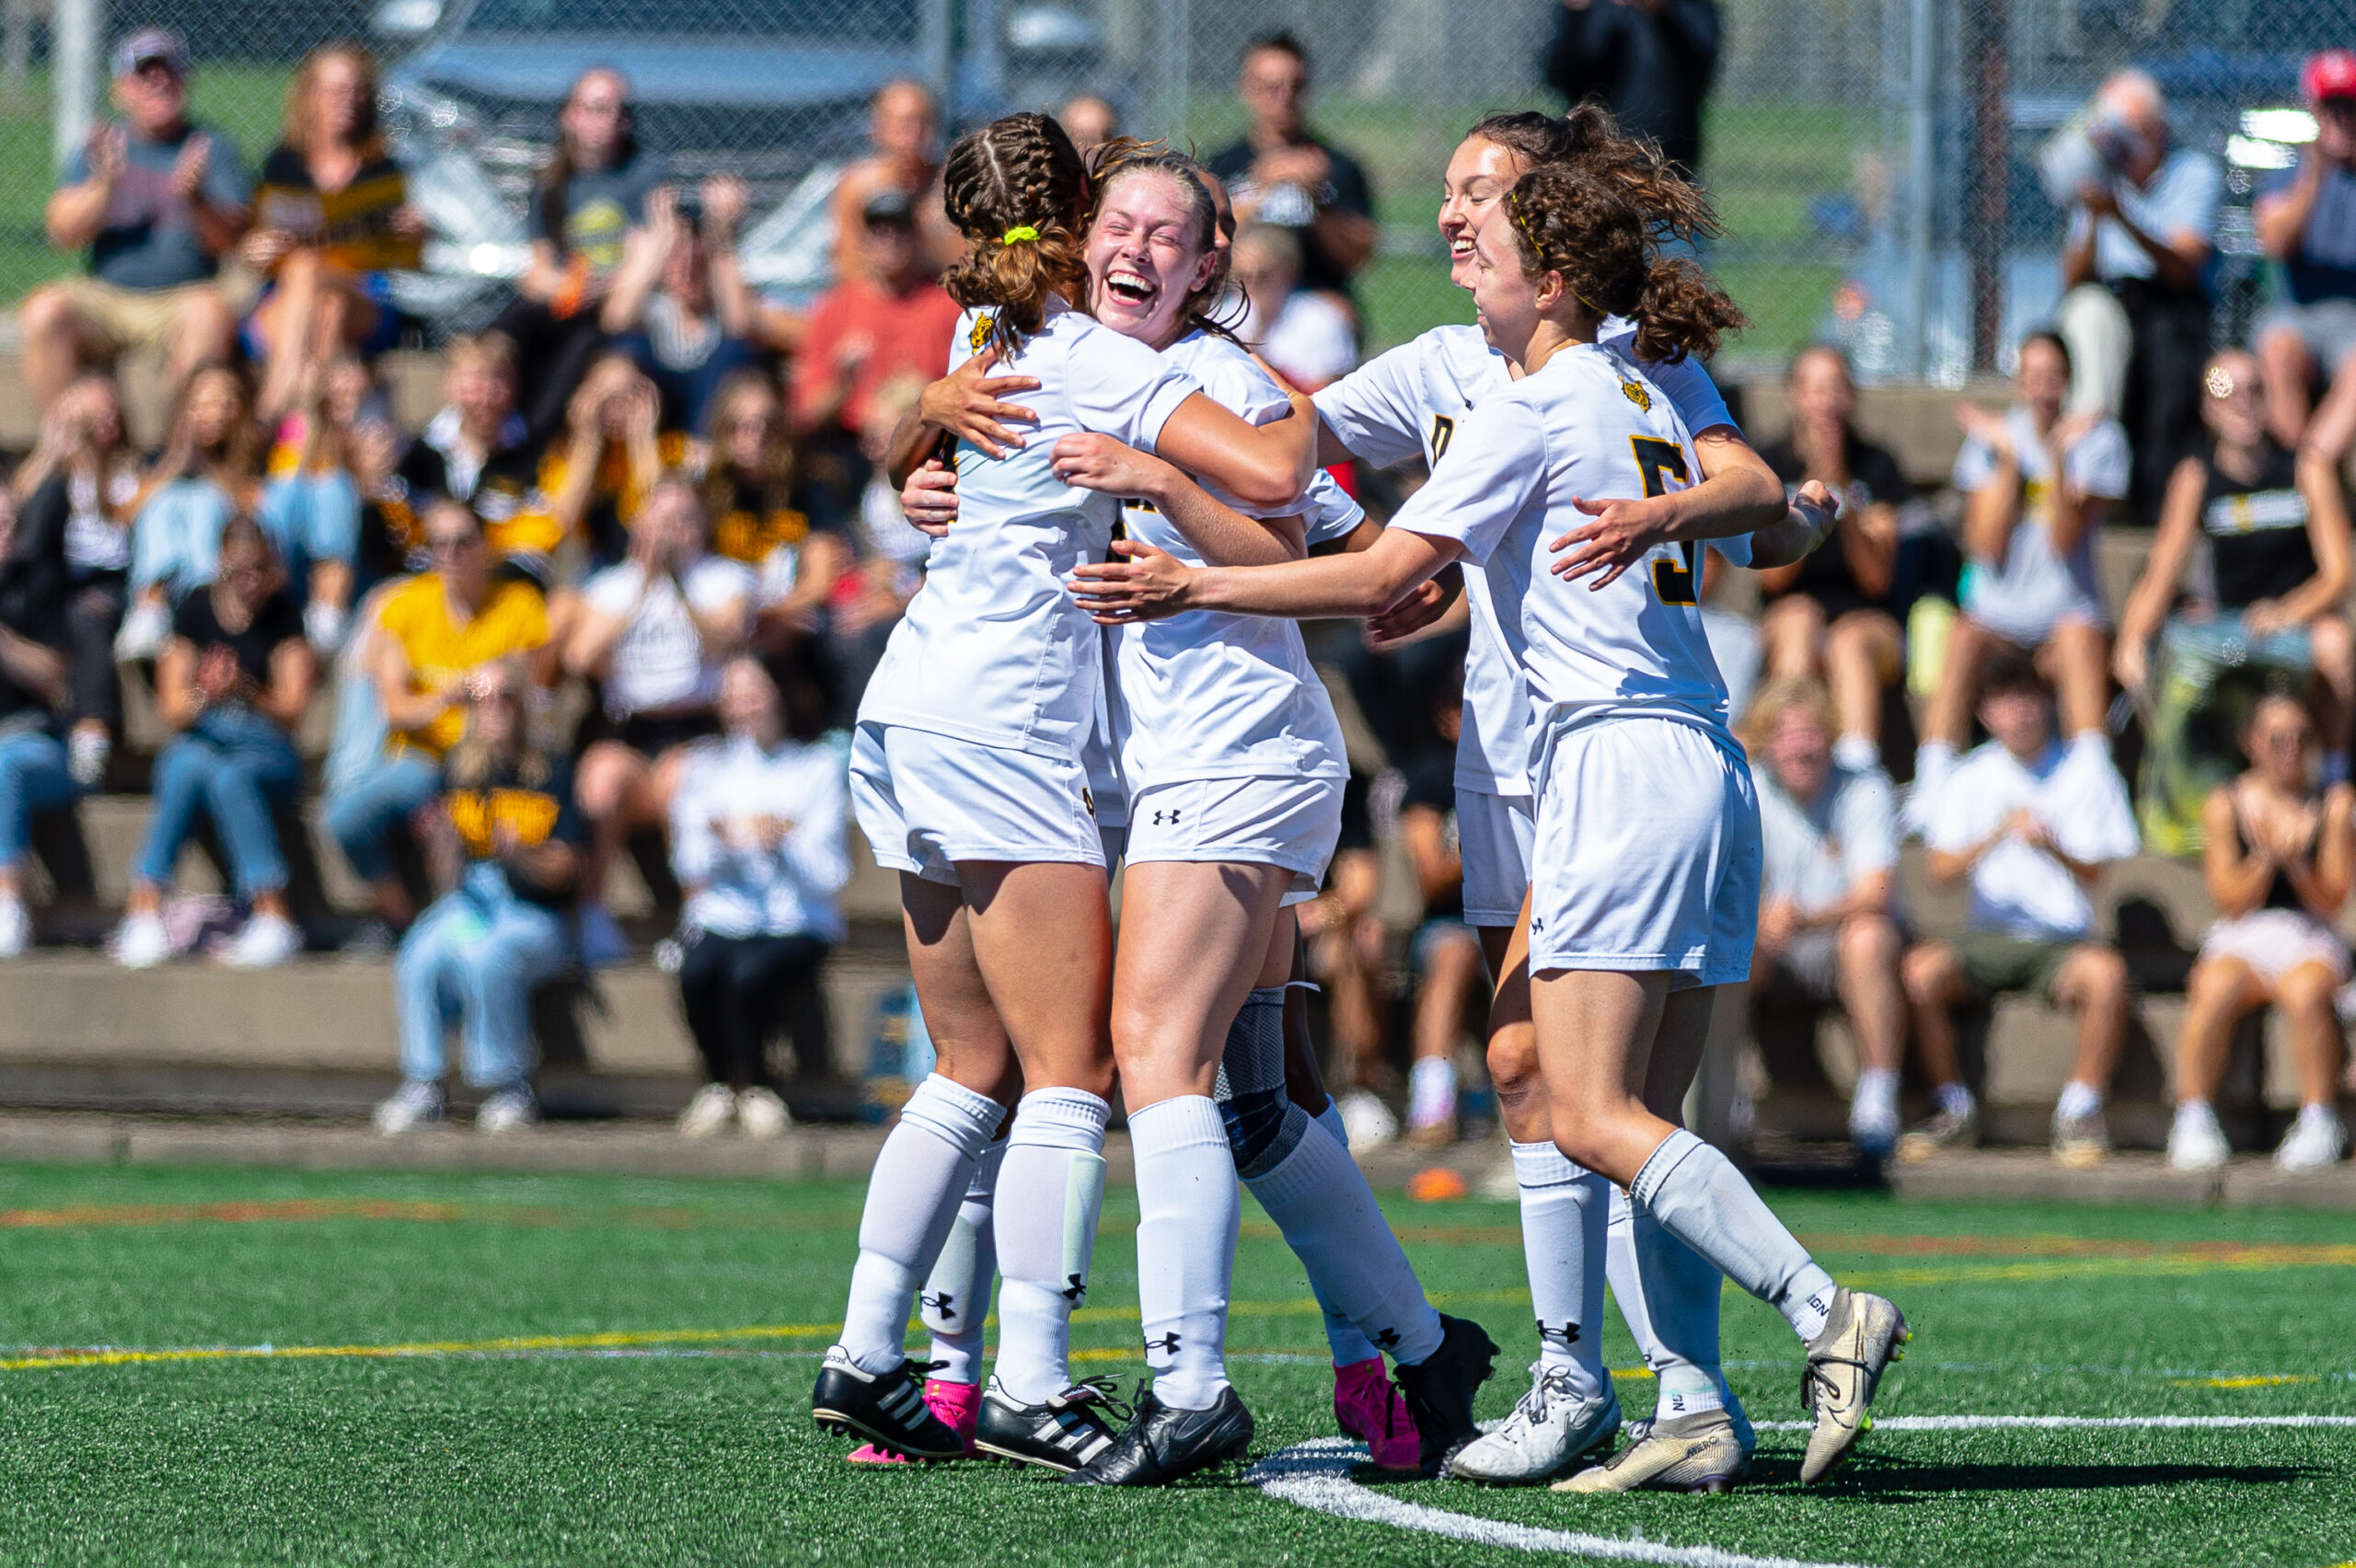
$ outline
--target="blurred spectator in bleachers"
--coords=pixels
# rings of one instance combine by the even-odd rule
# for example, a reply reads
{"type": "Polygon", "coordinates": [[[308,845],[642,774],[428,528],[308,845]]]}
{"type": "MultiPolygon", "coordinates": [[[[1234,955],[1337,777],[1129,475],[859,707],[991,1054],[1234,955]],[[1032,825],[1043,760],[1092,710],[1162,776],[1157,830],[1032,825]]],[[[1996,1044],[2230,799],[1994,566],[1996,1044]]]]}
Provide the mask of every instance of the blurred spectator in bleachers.
{"type": "Polygon", "coordinates": [[[131,521],[141,484],[134,455],[125,441],[119,397],[111,378],[87,375],[52,401],[41,422],[39,444],[13,479],[19,510],[18,552],[52,563],[66,579],[65,628],[69,663],[69,764],[76,783],[88,790],[103,781],[123,716],[113,644],[124,613],[133,551],[131,521]]]}
{"type": "Polygon", "coordinates": [[[292,740],[317,687],[318,666],[293,596],[259,524],[239,514],[222,529],[214,581],[179,602],[156,672],[157,713],[175,734],[155,760],[152,817],[133,872],[115,955],[126,968],[149,968],[172,955],[161,907],[182,850],[202,814],[210,819],[224,854],[236,896],[251,913],[223,956],[233,966],[257,969],[286,963],[305,945],[284,902],[289,871],[273,813],[292,804],[303,770],[292,740]]]}
{"type": "Polygon", "coordinates": [[[365,428],[372,424],[390,429],[390,414],[364,363],[351,353],[339,353],[306,386],[303,404],[279,423],[279,438],[270,453],[258,517],[286,570],[315,651],[331,657],[341,645],[355,595],[364,518],[363,488],[352,466],[361,448],[372,440],[365,428]]]}
{"type": "Polygon", "coordinates": [[[2115,658],[2116,674],[2149,713],[2142,818],[2147,847],[2167,854],[2195,853],[2209,790],[2237,770],[2226,757],[2198,755],[2189,726],[2217,701],[2225,672],[2246,667],[2318,676],[2325,782],[2347,778],[2350,713],[2356,701],[2356,647],[2343,606],[2350,583],[2350,529],[2343,490],[2330,464],[2314,454],[2296,454],[2277,444],[2265,425],[2268,394],[2258,360],[2242,350],[2225,350],[2212,357],[2204,372],[2203,413],[2212,439],[2203,451],[2184,459],[2172,478],[2157,536],[2122,616],[2115,658]]]}
{"type": "Polygon", "coordinates": [[[649,195],[646,226],[631,233],[601,313],[604,326],[653,382],[661,396],[664,430],[702,432],[711,394],[729,375],[758,363],[756,302],[743,275],[734,247],[751,199],[744,182],[731,175],[705,179],[699,197],[690,201],[665,185],[649,195]]]}
{"type": "Polygon", "coordinates": [[[646,200],[666,173],[662,156],[641,146],[633,136],[628,84],[618,70],[595,66],[576,79],[560,112],[556,154],[534,185],[529,208],[530,260],[515,304],[500,318],[500,329],[517,347],[521,409],[536,446],[557,437],[576,386],[605,343],[599,315],[613,273],[623,259],[626,236],[645,223],[646,200]]]}
{"type": "Polygon", "coordinates": [[[484,1093],[474,1124],[484,1134],[506,1133],[537,1123],[539,1109],[530,1082],[535,1062],[530,1005],[533,988],[560,974],[571,962],[564,918],[577,876],[584,830],[572,801],[571,767],[561,755],[535,742],[529,717],[531,681],[522,660],[502,657],[477,667],[464,680],[462,732],[438,772],[435,796],[422,817],[437,897],[409,929],[394,960],[394,987],[401,1040],[402,1085],[373,1114],[378,1132],[392,1136],[442,1117],[448,1030],[461,1032],[463,1078],[484,1093]]]}
{"type": "Polygon", "coordinates": [[[433,798],[445,756],[464,730],[467,683],[488,663],[541,650],[549,639],[546,606],[537,586],[500,573],[480,519],[464,504],[445,499],[427,506],[422,536],[433,569],[399,583],[386,594],[359,658],[378,705],[384,738],[374,757],[331,781],[324,804],[325,823],[354,872],[370,886],[375,913],[385,925],[370,936],[379,944],[410,921],[414,908],[400,876],[394,837],[410,817],[433,798]]]}
{"type": "Polygon", "coordinates": [[[1879,767],[1854,766],[1837,756],[1835,704],[1826,686],[1812,677],[1773,679],[1756,695],[1744,721],[1747,751],[1765,764],[1757,779],[1765,859],[1753,966],[1754,1009],[1793,1009],[1807,1015],[1838,1006],[1849,1020],[1861,1058],[1848,1121],[1852,1142],[1862,1153],[1883,1158],[1894,1149],[1900,1130],[1899,1094],[1906,1007],[1898,974],[1902,938],[1892,914],[1899,841],[1894,791],[1879,767]]]}
{"type": "Polygon", "coordinates": [[[515,345],[501,332],[491,333],[452,339],[444,351],[445,402],[399,456],[384,505],[384,550],[373,558],[372,580],[429,568],[420,522],[435,503],[448,499],[469,508],[481,522],[494,554],[502,554],[537,482],[539,464],[517,404],[515,345]]]}
{"type": "Polygon", "coordinates": [[[1321,895],[1295,909],[1306,949],[1308,974],[1323,991],[1330,1035],[1328,1078],[1354,1150],[1380,1145],[1397,1136],[1399,1124],[1379,1092],[1384,1072],[1385,1014],[1391,1003],[1386,975],[1386,936],[1379,908],[1381,894],[1381,863],[1371,813],[1372,777],[1355,771],[1345,787],[1341,830],[1321,895]]]}
{"type": "MultiPolygon", "coordinates": [[[[867,682],[882,659],[893,629],[919,586],[930,540],[908,525],[884,467],[891,434],[902,415],[917,407],[925,381],[913,372],[885,381],[870,398],[859,443],[871,474],[851,526],[841,532],[856,541],[855,549],[823,545],[795,557],[791,580],[780,570],[789,563],[774,553],[764,573],[761,628],[764,648],[780,647],[807,613],[824,605],[815,624],[824,633],[826,662],[836,685],[838,724],[851,726],[867,682]]],[[[813,518],[813,539],[836,534],[822,509],[813,518]]]]}
{"type": "Polygon", "coordinates": [[[241,372],[224,364],[201,367],[186,383],[174,411],[166,449],[150,469],[134,504],[129,588],[131,603],[118,633],[115,654],[127,662],[154,659],[169,632],[173,605],[214,577],[218,547],[228,519],[251,513],[260,501],[264,442],[251,416],[249,391],[241,372]]]}
{"type": "Polygon", "coordinates": [[[660,393],[627,353],[610,352],[595,362],[572,399],[562,439],[541,458],[534,491],[511,523],[491,532],[500,555],[534,559],[542,572],[551,570],[546,559],[572,540],[585,548],[590,562],[600,567],[618,563],[627,554],[631,529],[654,486],[687,456],[686,434],[662,431],[660,393]]]}
{"type": "Polygon", "coordinates": [[[759,575],[757,627],[753,640],[763,651],[780,651],[818,633],[837,582],[852,562],[852,552],[839,529],[814,526],[800,501],[798,465],[781,394],[765,371],[749,369],[737,372],[722,384],[711,400],[703,478],[698,487],[710,527],[711,553],[752,566],[759,575]]]}
{"type": "Polygon", "coordinates": [[[1296,230],[1301,245],[1300,286],[1349,297],[1352,279],[1371,260],[1379,236],[1370,185],[1358,161],[1310,131],[1305,115],[1311,83],[1306,49],[1293,34],[1280,30],[1247,44],[1240,63],[1237,94],[1251,121],[1243,137],[1204,161],[1228,187],[1238,225],[1274,224],[1296,230]]]}
{"type": "Polygon", "coordinates": [[[1409,1141],[1433,1147],[1453,1143],[1460,1133],[1458,1049],[1464,1038],[1466,1012],[1477,991],[1485,996],[1485,962],[1476,931],[1463,919],[1463,876],[1455,806],[1455,740],[1461,722],[1461,663],[1457,662],[1452,681],[1444,679],[1434,687],[1433,737],[1442,743],[1410,761],[1398,822],[1399,836],[1422,901],[1421,917],[1409,941],[1409,960],[1414,997],[1406,1132],[1409,1141]]]}
{"type": "Polygon", "coordinates": [[[751,630],[756,577],[745,564],[707,552],[708,521],[693,486],[676,477],[657,484],[629,530],[628,558],[588,580],[561,652],[567,673],[597,682],[603,698],[602,723],[581,755],[576,797],[592,832],[579,891],[583,960],[592,965],[623,962],[629,947],[603,904],[607,871],[633,833],[664,827],[687,745],[720,732],[717,704],[721,666],[745,647],[751,630]]]}
{"type": "Polygon", "coordinates": [[[1804,351],[1792,362],[1785,388],[1791,432],[1761,454],[1791,492],[1809,479],[1821,480],[1842,502],[1834,536],[1799,563],[1761,573],[1762,663],[1768,676],[1786,679],[1814,676],[1828,680],[1838,709],[1837,756],[1853,770],[1879,767],[1883,691],[1903,675],[1903,640],[1891,602],[1900,533],[1899,508],[1912,493],[1894,455],[1859,435],[1853,425],[1854,392],[1846,359],[1837,348],[1820,345],[1804,351]]]}
{"type": "Polygon", "coordinates": [[[2333,925],[2347,900],[2356,865],[2356,796],[2345,780],[2319,789],[2312,782],[2316,730],[2305,703],[2280,692],[2258,701],[2242,734],[2249,769],[2212,792],[2206,804],[2205,881],[2222,916],[2207,935],[2190,975],[2177,1055],[2177,1107],[2167,1147],[2168,1164],[2180,1170],[2213,1170],[2231,1152],[2212,1104],[2225,1073],[2236,1023],[2254,1009],[2275,1006],[2285,1017],[2302,1111],[2277,1150],[2275,1163],[2284,1170],[2312,1170],[2336,1163],[2347,1153],[2346,1134],[2336,1110],[2342,1041],[2334,997],[2350,977],[2350,950],[2333,925]]]}
{"type": "Polygon", "coordinates": [[[1720,11],[1714,0],[1562,0],[1543,64],[1544,79],[1573,106],[1592,99],[1610,108],[1624,131],[1654,139],[1666,157],[1692,178],[1701,168],[1703,110],[1712,84],[1722,39],[1720,11]]]}
{"type": "Polygon", "coordinates": [[[820,741],[830,719],[824,692],[808,686],[787,697],[758,659],[733,658],[722,672],[719,709],[726,738],[689,749],[670,809],[673,869],[686,896],[682,922],[686,943],[679,980],[683,1007],[709,1078],[678,1121],[683,1136],[710,1136],[733,1121],[746,1136],[775,1136],[790,1121],[768,1065],[767,1043],[781,1025],[790,1032],[801,1070],[825,1071],[831,1061],[820,978],[823,961],[845,932],[836,896],[849,876],[844,773],[839,755],[820,741]]]}
{"type": "Polygon", "coordinates": [[[1091,93],[1082,93],[1067,101],[1056,116],[1084,161],[1097,147],[1120,133],[1120,119],[1118,110],[1103,97],[1091,93]]]}
{"type": "Polygon", "coordinates": [[[2309,440],[2337,466],[2356,444],[2356,51],[2333,48],[2311,56],[2301,74],[2304,95],[2316,120],[2316,138],[2299,154],[2296,168],[2273,176],[2253,205],[2253,218],[2262,249],[2281,267],[2288,295],[2256,324],[2252,339],[2267,371],[2267,422],[2276,441],[2292,451],[2309,440]],[[2328,387],[2320,408],[2315,399],[2328,387]]]}
{"type": "Polygon", "coordinates": [[[406,176],[391,156],[376,120],[377,72],[374,58],[356,43],[338,42],[317,47],[305,56],[289,80],[283,140],[265,158],[254,199],[254,226],[240,248],[244,261],[271,280],[247,321],[247,347],[267,367],[256,402],[262,420],[273,423],[311,399],[329,363],[348,350],[371,358],[394,345],[401,328],[391,290],[391,270],[419,266],[427,225],[407,202],[406,176]]]}
{"type": "Polygon", "coordinates": [[[188,50],[178,32],[145,27],[126,37],[113,51],[111,98],[123,120],[100,123],[67,160],[43,213],[47,238],[59,250],[88,250],[87,273],[46,285],[28,298],[21,312],[24,376],[37,404],[45,408],[84,369],[132,349],[160,348],[168,352],[170,386],[177,391],[199,366],[235,352],[239,301],[228,300],[214,282],[220,259],[234,248],[246,225],[249,188],[237,149],[225,134],[192,124],[187,115],[188,50]]]}
{"type": "Polygon", "coordinates": [[[869,153],[847,167],[829,200],[837,285],[863,276],[879,282],[889,274],[878,270],[879,258],[864,242],[864,216],[881,194],[894,192],[907,202],[914,266],[924,278],[937,277],[964,252],[964,240],[947,218],[940,194],[942,151],[939,109],[930,90],[919,82],[904,78],[885,84],[872,100],[868,127],[869,153]]]}
{"type": "Polygon", "coordinates": [[[2070,375],[2070,354],[2057,336],[2040,331],[2021,344],[2016,385],[2019,399],[2005,414],[1994,416],[1964,403],[1958,410],[1968,437],[1954,467],[1953,483],[1967,498],[1961,537],[1967,560],[1958,617],[1947,643],[1937,688],[1926,709],[1917,777],[1934,784],[1969,740],[1973,699],[1981,665],[2004,645],[2034,652],[2059,691],[2062,733],[2072,739],[2101,732],[2108,700],[2108,617],[2096,573],[2096,537],[2128,489],[2130,458],[2125,433],[2116,421],[2093,413],[2063,414],[2070,375]]]}
{"type": "Polygon", "coordinates": [[[2063,297],[2055,320],[2075,370],[2067,406],[2073,416],[2114,418],[2123,425],[2132,447],[2131,511],[2138,522],[2154,521],[2169,475],[2199,438],[2198,389],[2200,364],[2209,352],[2212,305],[2201,278],[2213,248],[2223,192],[2223,172],[2215,157],[2175,142],[2159,88],[2149,75],[2132,69],[2109,77],[2097,95],[2093,139],[2103,155],[2103,174],[2080,188],[2062,256],[2063,297]]]}
{"type": "Polygon", "coordinates": [[[1248,307],[1235,333],[1297,389],[1312,393],[1353,370],[1358,363],[1355,324],[1348,310],[1331,294],[1301,287],[1301,245],[1295,230],[1273,224],[1254,223],[1238,232],[1232,245],[1232,274],[1248,307]]]}
{"type": "Polygon", "coordinates": [[[847,525],[874,467],[860,445],[874,393],[886,382],[911,373],[929,382],[946,374],[951,339],[960,309],[934,279],[925,259],[915,212],[905,193],[886,187],[850,213],[851,234],[863,264],[817,300],[794,363],[791,387],[793,424],[803,438],[809,491],[824,522],[847,525]]]}
{"type": "Polygon", "coordinates": [[[49,553],[29,545],[16,507],[0,495],[0,959],[17,958],[30,945],[32,933],[24,896],[24,870],[34,817],[70,805],[78,792],[55,716],[69,690],[67,578],[49,553]]]}
{"type": "Polygon", "coordinates": [[[2128,1027],[2129,977],[2122,955],[2096,933],[2091,894],[2105,864],[2135,854],[2138,845],[2131,808],[2100,732],[2055,740],[2050,691],[2027,656],[2009,650],[1988,662],[1980,682],[1979,719],[1993,738],[1961,759],[1929,798],[1924,812],[1929,875],[1935,883],[1969,882],[1968,928],[1955,939],[1923,941],[1906,952],[1901,968],[1920,1060],[1934,1087],[1934,1114],[1900,1142],[1900,1159],[1916,1159],[1977,1142],[1978,1104],[1961,1078],[1953,1009],[2014,992],[2032,992],[2078,1016],[2078,1042],[2073,1072],[2053,1114],[2054,1158],[2072,1166],[2098,1162],[2109,1147],[2101,1108],[2128,1027]]]}

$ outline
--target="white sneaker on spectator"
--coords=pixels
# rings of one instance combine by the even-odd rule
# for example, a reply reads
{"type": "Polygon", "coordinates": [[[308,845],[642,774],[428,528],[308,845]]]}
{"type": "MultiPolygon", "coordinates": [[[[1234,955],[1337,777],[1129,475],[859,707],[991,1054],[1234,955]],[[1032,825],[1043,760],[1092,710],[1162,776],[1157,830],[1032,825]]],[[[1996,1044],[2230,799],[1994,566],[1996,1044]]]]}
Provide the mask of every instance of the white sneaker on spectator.
{"type": "Polygon", "coordinates": [[[1894,1072],[1878,1072],[1869,1069],[1860,1074],[1850,1110],[1848,1124],[1851,1142],[1858,1152],[1875,1159],[1886,1159],[1893,1153],[1902,1129],[1897,1094],[1898,1078],[1894,1072]]]}
{"type": "Polygon", "coordinates": [[[132,606],[120,624],[114,644],[114,653],[118,662],[133,663],[155,659],[170,631],[170,611],[161,601],[142,600],[132,606]]]}
{"type": "Polygon", "coordinates": [[[697,1139],[711,1137],[723,1131],[736,1113],[736,1098],[726,1084],[706,1083],[698,1090],[676,1120],[677,1133],[684,1138],[697,1139]]]}
{"type": "Polygon", "coordinates": [[[486,1135],[500,1135],[530,1127],[541,1119],[536,1097],[528,1084],[516,1084],[494,1092],[482,1101],[477,1111],[474,1124],[477,1131],[486,1135]]]}
{"type": "Polygon", "coordinates": [[[2318,1103],[2304,1106],[2274,1155],[2275,1167],[2286,1172],[2304,1172],[2325,1169],[2338,1163],[2345,1155],[2347,1147],[2346,1131],[2333,1106],[2318,1103]]]}
{"type": "Polygon", "coordinates": [[[68,738],[68,771],[77,786],[86,790],[95,790],[104,782],[110,755],[111,739],[105,730],[77,729],[68,738]]]}
{"type": "Polygon", "coordinates": [[[621,965],[632,962],[634,952],[629,940],[612,916],[601,904],[583,903],[577,912],[577,924],[580,959],[583,967],[592,969],[621,965]]]}
{"type": "Polygon", "coordinates": [[[2166,1163],[2171,1170],[2185,1172],[2204,1172],[2220,1169],[2230,1159],[2231,1148],[2212,1108],[2204,1102],[2189,1102],[2179,1106],[2170,1130],[2166,1151],[2166,1163]]]}
{"type": "Polygon", "coordinates": [[[372,1124],[380,1136],[398,1136],[418,1126],[441,1121],[445,1112],[445,1093],[440,1084],[409,1080],[390,1097],[377,1104],[372,1114],[372,1124]]]}
{"type": "Polygon", "coordinates": [[[117,928],[114,940],[115,958],[123,967],[135,970],[151,968],[160,964],[171,956],[169,941],[158,913],[149,911],[127,916],[117,928]]]}
{"type": "Polygon", "coordinates": [[[12,959],[19,956],[30,946],[31,931],[29,917],[23,903],[16,896],[0,898],[0,960],[12,959]]]}
{"type": "Polygon", "coordinates": [[[258,911],[248,921],[222,955],[222,962],[232,968],[257,969],[279,966],[289,962],[304,950],[304,939],[299,929],[283,915],[258,911]]]}
{"type": "Polygon", "coordinates": [[[1398,1118],[1382,1101],[1369,1090],[1358,1088],[1335,1098],[1347,1136],[1349,1149],[1355,1152],[1383,1146],[1395,1140],[1400,1131],[1398,1118]]]}
{"type": "Polygon", "coordinates": [[[738,1124],[743,1136],[752,1139],[772,1139],[780,1136],[793,1121],[784,1101],[775,1091],[766,1088],[754,1087],[736,1095],[735,1107],[738,1124]]]}

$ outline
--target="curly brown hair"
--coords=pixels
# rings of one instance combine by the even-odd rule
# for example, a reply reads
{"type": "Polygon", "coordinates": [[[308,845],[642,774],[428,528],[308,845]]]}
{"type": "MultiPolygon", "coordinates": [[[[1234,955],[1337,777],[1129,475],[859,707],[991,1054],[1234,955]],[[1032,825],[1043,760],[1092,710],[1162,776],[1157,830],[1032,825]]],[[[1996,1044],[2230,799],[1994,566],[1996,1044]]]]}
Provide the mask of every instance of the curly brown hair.
{"type": "Polygon", "coordinates": [[[1087,286],[1083,237],[1090,206],[1089,177],[1068,135],[1054,119],[1040,112],[1023,112],[1002,117],[957,140],[943,167],[942,193],[946,213],[968,240],[968,251],[942,275],[942,285],[963,308],[991,308],[975,345],[994,341],[1005,354],[1017,351],[1025,338],[1042,329],[1048,295],[1059,294],[1076,307],[1086,308],[1087,286]]]}
{"type": "Polygon", "coordinates": [[[1197,254],[1215,256],[1216,262],[1203,285],[1188,293],[1180,317],[1191,327],[1231,337],[1230,328],[1216,317],[1217,306],[1227,297],[1231,254],[1218,246],[1218,210],[1206,181],[1214,178],[1198,160],[1172,149],[1166,142],[1149,142],[1128,137],[1114,137],[1099,145],[1091,155],[1089,165],[1092,199],[1091,229],[1108,194],[1122,180],[1137,175],[1158,174],[1177,186],[1195,230],[1190,239],[1197,254]]]}
{"type": "Polygon", "coordinates": [[[1514,152],[1530,167],[1556,163],[1574,167],[1622,188],[1643,214],[1657,243],[1717,237],[1725,232],[1707,194],[1662,156],[1657,144],[1649,138],[1623,132],[1612,113],[1598,104],[1587,103],[1560,117],[1531,110],[1490,114],[1471,128],[1465,140],[1484,140],[1514,152]]]}
{"type": "Polygon", "coordinates": [[[1581,304],[1599,316],[1623,316],[1636,322],[1635,353],[1653,363],[1676,363],[1691,352],[1706,357],[1715,352],[1722,334],[1749,325],[1740,308],[1692,260],[1662,258],[1650,238],[1644,215],[1624,186],[1573,166],[1548,164],[1524,172],[1507,195],[1507,212],[1524,275],[1534,281],[1554,271],[1581,304]]]}

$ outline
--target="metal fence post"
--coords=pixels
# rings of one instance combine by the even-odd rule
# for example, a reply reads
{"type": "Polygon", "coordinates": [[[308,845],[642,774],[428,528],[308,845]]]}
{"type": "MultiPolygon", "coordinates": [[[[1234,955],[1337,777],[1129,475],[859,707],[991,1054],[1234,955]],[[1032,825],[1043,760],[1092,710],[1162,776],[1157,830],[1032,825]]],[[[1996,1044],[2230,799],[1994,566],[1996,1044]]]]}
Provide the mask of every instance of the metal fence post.
{"type": "Polygon", "coordinates": [[[52,33],[53,158],[60,168],[85,140],[96,115],[105,20],[103,0],[56,0],[52,33]]]}
{"type": "Polygon", "coordinates": [[[1968,0],[1962,56],[1972,75],[1967,210],[1972,312],[1972,370],[1988,373],[1997,367],[2002,336],[2010,167],[2009,0],[1968,0]]]}
{"type": "Polygon", "coordinates": [[[1932,306],[1933,245],[1936,176],[1934,89],[1937,28],[1934,0],[1913,0],[1910,7],[1909,135],[1909,288],[1911,315],[1911,338],[1907,361],[1915,378],[1927,379],[1931,371],[1929,318],[1932,306]]]}

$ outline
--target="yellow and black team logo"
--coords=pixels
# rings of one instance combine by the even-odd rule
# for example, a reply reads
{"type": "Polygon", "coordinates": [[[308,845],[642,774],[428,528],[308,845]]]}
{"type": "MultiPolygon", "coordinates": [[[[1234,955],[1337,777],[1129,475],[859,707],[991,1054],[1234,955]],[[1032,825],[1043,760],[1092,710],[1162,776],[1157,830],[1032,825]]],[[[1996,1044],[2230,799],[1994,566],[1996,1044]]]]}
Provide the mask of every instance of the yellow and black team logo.
{"type": "Polygon", "coordinates": [[[1635,381],[1623,381],[1620,385],[1624,397],[1642,410],[1649,412],[1652,405],[1651,392],[1642,384],[1635,381]]]}
{"type": "Polygon", "coordinates": [[[1083,785],[1080,790],[1080,796],[1083,806],[1089,816],[1093,820],[1096,813],[1091,792],[1088,787],[1083,785]]]}
{"type": "Polygon", "coordinates": [[[1430,438],[1430,459],[1434,464],[1445,455],[1451,443],[1455,425],[1454,420],[1445,415],[1435,415],[1430,438]]]}
{"type": "Polygon", "coordinates": [[[986,311],[976,317],[969,335],[969,346],[974,352],[979,353],[989,340],[995,329],[995,317],[986,311]]]}
{"type": "Polygon", "coordinates": [[[488,859],[498,852],[501,827],[513,831],[514,844],[522,847],[535,847],[546,842],[561,811],[557,798],[543,791],[513,789],[494,789],[487,790],[453,790],[446,798],[446,810],[470,857],[488,859]]]}

